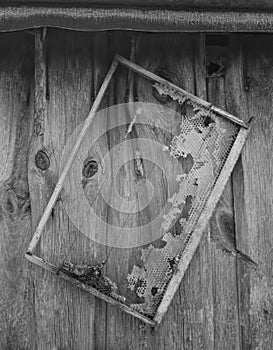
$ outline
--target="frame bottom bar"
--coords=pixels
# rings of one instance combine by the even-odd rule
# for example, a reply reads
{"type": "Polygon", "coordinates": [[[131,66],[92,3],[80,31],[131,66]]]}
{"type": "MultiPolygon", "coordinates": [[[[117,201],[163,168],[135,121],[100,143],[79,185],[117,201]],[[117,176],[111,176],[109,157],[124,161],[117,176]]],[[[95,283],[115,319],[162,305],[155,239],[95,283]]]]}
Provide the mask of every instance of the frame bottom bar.
{"type": "Polygon", "coordinates": [[[67,275],[61,271],[55,266],[45,261],[39,257],[35,255],[27,253],[25,256],[27,260],[53,273],[57,276],[87,292],[105,301],[117,306],[127,313],[128,313],[136,317],[142,321],[154,327],[158,324],[151,319],[148,318],[134,310],[133,310],[128,306],[117,301],[112,298],[85,284],[81,282],[74,278],[67,275]]]}

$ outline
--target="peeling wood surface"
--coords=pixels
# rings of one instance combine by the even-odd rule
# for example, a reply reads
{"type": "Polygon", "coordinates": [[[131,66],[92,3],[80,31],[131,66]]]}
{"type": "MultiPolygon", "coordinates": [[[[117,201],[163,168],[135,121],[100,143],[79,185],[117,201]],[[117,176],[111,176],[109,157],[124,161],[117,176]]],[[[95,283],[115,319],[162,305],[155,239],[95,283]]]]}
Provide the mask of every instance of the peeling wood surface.
{"type": "MultiPolygon", "coordinates": [[[[126,32],[82,33],[50,29],[45,36],[38,30],[35,38],[24,33],[0,34],[1,57],[0,62],[2,103],[0,109],[0,178],[1,194],[0,227],[1,272],[0,303],[1,310],[0,331],[0,350],[13,349],[146,349],[270,349],[272,342],[272,276],[271,231],[272,188],[271,159],[272,150],[271,119],[272,90],[270,84],[273,57],[271,36],[239,35],[231,36],[224,51],[228,52],[223,71],[210,78],[206,77],[208,61],[216,62],[224,47],[205,46],[205,35],[130,33],[126,32]],[[22,257],[57,181],[61,156],[65,144],[74,130],[86,117],[111,61],[116,52],[169,79],[189,91],[212,102],[247,121],[251,115],[256,116],[246,147],[226,190],[179,289],[161,325],[154,332],[143,323],[113,306],[86,294],[75,287],[29,263],[22,257]],[[229,242],[259,263],[262,267],[256,272],[245,263],[222,251],[214,239],[218,234],[229,238],[229,242]],[[205,60],[208,50],[214,54],[205,60]],[[29,209],[29,195],[31,200],[31,219],[29,209]]],[[[49,234],[43,238],[38,248],[39,254],[58,265],[66,256],[72,243],[73,247],[68,256],[76,262],[92,263],[94,257],[102,261],[110,249],[91,242],[76,230],[68,218],[63,206],[64,198],[60,198],[46,228],[49,234]]],[[[110,90],[104,105],[131,100],[142,100],[160,103],[148,87],[126,71],[121,70],[110,90]]],[[[139,259],[133,250],[115,250],[109,255],[108,276],[123,278],[125,271],[139,259]]],[[[103,153],[109,146],[115,144],[120,136],[117,130],[112,136],[106,135],[88,153],[86,162],[103,153]]],[[[93,204],[102,217],[117,223],[124,218],[102,206],[98,200],[93,204]]],[[[90,177],[86,167],[85,194],[91,200],[96,190],[97,175],[90,177]]],[[[137,176],[134,167],[129,164],[123,171],[124,180],[119,183],[121,193],[129,187],[128,178],[137,176]]],[[[150,135],[150,130],[139,129],[135,126],[133,133],[150,135]]],[[[160,172],[152,172],[153,181],[162,181],[160,172]]],[[[107,121],[101,120],[100,128],[104,128],[107,121]]],[[[160,140],[164,140],[165,135],[158,135],[160,140]]],[[[132,223],[140,219],[134,216],[132,223]]],[[[144,170],[150,165],[144,163],[144,170]]]]}

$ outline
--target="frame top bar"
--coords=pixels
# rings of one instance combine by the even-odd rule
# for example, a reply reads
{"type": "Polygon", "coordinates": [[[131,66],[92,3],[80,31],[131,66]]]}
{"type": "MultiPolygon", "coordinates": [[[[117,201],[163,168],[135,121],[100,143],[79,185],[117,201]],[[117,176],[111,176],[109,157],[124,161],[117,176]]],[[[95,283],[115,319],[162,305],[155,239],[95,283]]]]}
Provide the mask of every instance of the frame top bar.
{"type": "Polygon", "coordinates": [[[152,81],[172,88],[181,92],[185,96],[206,108],[235,123],[245,128],[248,128],[248,125],[243,121],[237,117],[225,111],[198,97],[175,85],[155,74],[134,63],[119,55],[116,55],[115,58],[120,64],[126,67],[139,74],[152,81]]]}

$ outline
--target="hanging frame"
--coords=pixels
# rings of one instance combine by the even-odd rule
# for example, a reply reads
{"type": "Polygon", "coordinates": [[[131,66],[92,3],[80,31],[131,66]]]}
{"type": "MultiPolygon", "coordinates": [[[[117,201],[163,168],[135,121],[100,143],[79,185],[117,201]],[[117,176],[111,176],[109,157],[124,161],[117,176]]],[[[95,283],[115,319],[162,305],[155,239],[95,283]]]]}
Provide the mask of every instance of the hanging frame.
{"type": "Polygon", "coordinates": [[[28,260],[57,275],[61,278],[94,295],[110,303],[118,306],[126,312],[153,326],[155,326],[160,323],[170,304],[181,282],[197,248],[203,233],[223,192],[228,180],[241,152],[247,137],[249,131],[248,126],[242,120],[223,110],[218,108],[190,93],[122,57],[117,55],[114,60],[108,72],[81,130],[67,162],[66,163],[51,197],[42,216],[25,255],[28,260]],[[52,210],[64,186],[66,178],[88,129],[95,117],[97,111],[114,74],[119,64],[141,76],[151,81],[161,94],[168,95],[175,100],[182,104],[189,101],[194,108],[198,106],[207,112],[214,115],[215,120],[224,120],[237,130],[231,145],[226,152],[226,157],[217,175],[200,213],[194,222],[192,229],[186,234],[184,242],[184,247],[175,263],[176,265],[163,291],[154,313],[147,315],[140,310],[110,296],[105,294],[89,285],[84,283],[61,270],[49,262],[34,254],[52,210]]]}

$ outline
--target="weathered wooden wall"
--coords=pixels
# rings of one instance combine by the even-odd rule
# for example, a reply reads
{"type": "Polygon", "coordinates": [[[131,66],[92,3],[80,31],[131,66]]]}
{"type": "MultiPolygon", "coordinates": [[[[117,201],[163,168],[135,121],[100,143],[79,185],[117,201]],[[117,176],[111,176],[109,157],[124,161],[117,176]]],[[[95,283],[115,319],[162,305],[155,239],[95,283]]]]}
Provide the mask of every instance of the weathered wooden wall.
{"type": "MultiPolygon", "coordinates": [[[[272,219],[273,175],[271,110],[273,93],[271,82],[273,78],[273,37],[269,35],[233,35],[226,37],[206,37],[202,34],[158,34],[119,32],[86,33],[49,29],[45,38],[40,31],[35,36],[27,32],[0,35],[0,92],[1,96],[0,117],[0,243],[0,311],[0,349],[57,349],[61,350],[122,349],[271,349],[273,345],[272,244],[273,223],[272,219]],[[173,82],[247,120],[254,115],[253,128],[242,155],[180,288],[164,320],[157,330],[153,331],[141,322],[113,307],[80,291],[39,268],[27,263],[23,256],[28,243],[57,180],[60,156],[68,138],[79,123],[85,119],[115,52],[119,53],[165,76],[173,82]],[[224,253],[217,246],[215,235],[218,231],[259,263],[259,268],[256,272],[244,262],[224,253]]],[[[46,229],[49,234],[43,239],[39,248],[42,255],[54,259],[65,254],[66,248],[74,239],[72,227],[59,201],[46,229]]],[[[135,83],[133,87],[128,77],[120,75],[108,97],[110,102],[125,101],[129,98],[137,100],[152,100],[151,92],[135,83]]],[[[105,255],[105,248],[92,245],[83,238],[74,243],[74,253],[88,259],[87,249],[92,249],[98,259],[105,255]]],[[[122,257],[121,271],[127,264],[127,251],[111,256],[109,275],[116,276],[115,263],[122,257]]],[[[112,217],[113,222],[120,218],[112,217]]],[[[115,137],[109,141],[115,143],[115,137]]],[[[102,208],[97,208],[105,215],[102,208]]]]}

